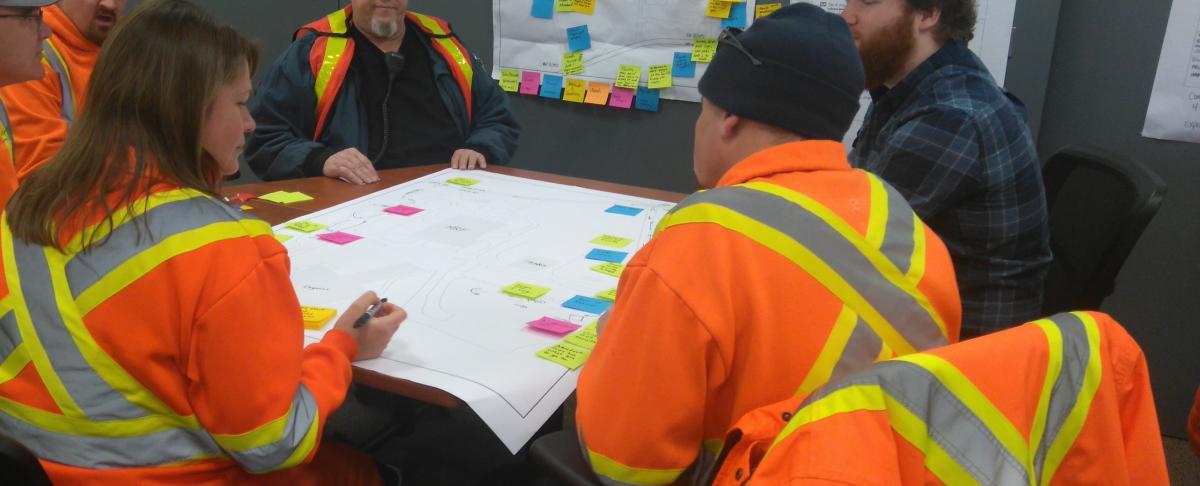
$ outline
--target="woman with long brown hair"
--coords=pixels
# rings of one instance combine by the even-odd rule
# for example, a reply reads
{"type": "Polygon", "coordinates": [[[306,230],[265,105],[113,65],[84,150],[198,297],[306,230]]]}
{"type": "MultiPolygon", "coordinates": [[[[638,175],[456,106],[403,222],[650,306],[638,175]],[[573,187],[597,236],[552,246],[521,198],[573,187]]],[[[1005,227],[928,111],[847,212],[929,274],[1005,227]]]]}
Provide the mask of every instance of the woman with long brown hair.
{"type": "Polygon", "coordinates": [[[107,41],[91,79],[87,105],[60,153],[18,189],[0,225],[3,283],[0,293],[0,429],[33,450],[55,482],[97,484],[200,483],[375,484],[380,478],[366,455],[319,441],[326,418],[342,403],[351,380],[350,360],[378,357],[406,314],[388,303],[362,328],[352,323],[376,298],[372,292],[359,297],[321,342],[304,348],[301,311],[290,282],[287,251],[275,240],[268,225],[220,202],[216,196],[222,176],[236,172],[245,134],[255,127],[245,106],[258,50],[234,30],[217,24],[206,13],[187,0],[151,0],[134,10],[107,41]]]}

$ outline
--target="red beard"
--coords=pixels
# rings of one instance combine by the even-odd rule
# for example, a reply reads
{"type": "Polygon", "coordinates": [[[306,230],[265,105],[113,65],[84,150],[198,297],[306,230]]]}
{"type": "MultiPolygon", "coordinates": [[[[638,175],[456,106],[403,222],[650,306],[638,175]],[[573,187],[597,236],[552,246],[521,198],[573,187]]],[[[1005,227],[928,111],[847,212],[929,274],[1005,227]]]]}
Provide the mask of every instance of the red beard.
{"type": "Polygon", "coordinates": [[[860,41],[860,51],[865,71],[866,86],[868,90],[878,88],[888,81],[899,77],[915,47],[915,28],[912,23],[911,15],[903,15],[892,24],[870,37],[863,37],[860,41]]]}

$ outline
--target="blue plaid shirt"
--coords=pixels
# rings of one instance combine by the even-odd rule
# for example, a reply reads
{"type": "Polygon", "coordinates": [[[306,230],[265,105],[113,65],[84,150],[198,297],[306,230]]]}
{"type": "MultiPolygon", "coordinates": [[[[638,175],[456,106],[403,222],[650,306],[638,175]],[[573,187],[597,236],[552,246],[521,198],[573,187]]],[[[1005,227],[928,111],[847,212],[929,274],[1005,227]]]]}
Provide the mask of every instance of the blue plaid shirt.
{"type": "Polygon", "coordinates": [[[952,257],[962,300],[964,333],[971,335],[1007,328],[1039,317],[1043,294],[1043,282],[1051,257],[1046,201],[1040,166],[1022,105],[997,86],[980,59],[960,43],[949,42],[891,89],[881,88],[871,92],[873,100],[849,158],[854,166],[876,173],[903,193],[919,216],[943,239],[952,257]]]}

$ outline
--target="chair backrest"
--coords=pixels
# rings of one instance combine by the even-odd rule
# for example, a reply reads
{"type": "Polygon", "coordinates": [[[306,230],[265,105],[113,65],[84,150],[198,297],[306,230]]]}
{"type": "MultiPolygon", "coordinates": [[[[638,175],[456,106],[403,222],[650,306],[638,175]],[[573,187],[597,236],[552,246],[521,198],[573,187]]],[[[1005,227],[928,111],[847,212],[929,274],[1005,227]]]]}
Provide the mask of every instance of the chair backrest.
{"type": "Polygon", "coordinates": [[[7,484],[15,484],[35,486],[50,486],[51,482],[45,472],[37,458],[27,449],[13,439],[0,434],[0,479],[0,483],[7,484]]]}
{"type": "Polygon", "coordinates": [[[1043,316],[1074,309],[1098,309],[1102,301],[1113,292],[1115,278],[1144,230],[1159,209],[1167,189],[1165,182],[1154,173],[1133,160],[1097,149],[1068,146],[1052,156],[1042,169],[1046,188],[1053,258],[1045,283],[1045,297],[1042,308],[1043,316]]]}

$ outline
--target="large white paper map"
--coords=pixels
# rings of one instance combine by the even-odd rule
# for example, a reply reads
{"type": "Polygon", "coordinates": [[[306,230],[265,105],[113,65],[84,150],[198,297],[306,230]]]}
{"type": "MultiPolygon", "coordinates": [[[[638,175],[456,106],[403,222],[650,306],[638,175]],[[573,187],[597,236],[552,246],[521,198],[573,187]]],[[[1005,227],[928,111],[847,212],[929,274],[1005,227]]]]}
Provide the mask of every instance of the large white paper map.
{"type": "MultiPolygon", "coordinates": [[[[310,233],[289,228],[287,222],[275,228],[277,234],[292,237],[285,242],[291,258],[293,283],[301,304],[343,310],[361,293],[371,289],[410,313],[381,358],[356,365],[441,389],[466,402],[513,453],[517,452],[575,388],[578,372],[536,356],[536,352],[561,341],[562,337],[528,329],[526,323],[547,317],[582,325],[595,321],[599,314],[566,308],[561,304],[578,295],[588,297],[616,287],[617,278],[591,269],[602,262],[585,258],[594,249],[628,252],[625,264],[651,237],[656,223],[672,207],[671,203],[485,172],[444,170],[301,218],[326,227],[310,233]],[[532,300],[507,294],[501,290],[519,281],[551,289],[547,294],[532,300]],[[604,234],[632,240],[620,249],[591,243],[604,234]],[[320,239],[333,231],[363,237],[344,245],[320,239]]],[[[332,323],[323,330],[307,332],[308,342],[316,342],[332,323]]]]}

